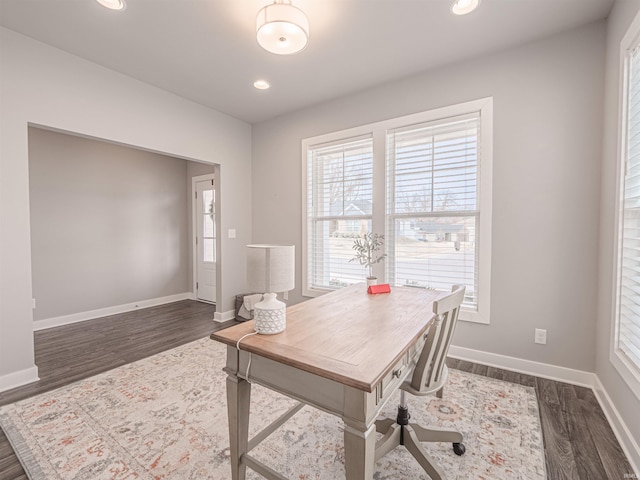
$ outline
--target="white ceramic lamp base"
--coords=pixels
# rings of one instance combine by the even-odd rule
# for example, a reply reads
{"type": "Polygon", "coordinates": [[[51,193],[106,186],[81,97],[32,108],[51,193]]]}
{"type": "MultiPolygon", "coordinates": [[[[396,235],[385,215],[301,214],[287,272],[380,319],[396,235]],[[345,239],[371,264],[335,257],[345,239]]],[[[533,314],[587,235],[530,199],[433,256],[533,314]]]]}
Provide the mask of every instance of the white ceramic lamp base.
{"type": "Polygon", "coordinates": [[[260,334],[276,334],[285,330],[286,326],[286,304],[278,300],[275,293],[267,293],[263,295],[263,300],[255,305],[254,312],[255,330],[260,334]]]}

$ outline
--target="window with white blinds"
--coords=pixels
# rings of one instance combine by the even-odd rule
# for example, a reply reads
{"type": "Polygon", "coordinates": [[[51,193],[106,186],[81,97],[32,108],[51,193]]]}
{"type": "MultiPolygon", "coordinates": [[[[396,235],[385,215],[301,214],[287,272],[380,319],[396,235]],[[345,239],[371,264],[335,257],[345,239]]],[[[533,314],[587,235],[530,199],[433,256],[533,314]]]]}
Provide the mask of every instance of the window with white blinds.
{"type": "Polygon", "coordinates": [[[479,111],[470,114],[392,130],[387,133],[387,174],[388,202],[387,213],[388,277],[391,284],[425,287],[448,291],[454,283],[466,285],[465,307],[477,310],[478,277],[478,246],[477,237],[479,214],[478,188],[480,123],[479,111]]]}
{"type": "Polygon", "coordinates": [[[371,230],[371,224],[373,204],[373,149],[372,136],[368,136],[346,139],[342,141],[312,146],[308,149],[307,200],[307,283],[310,288],[333,289],[362,281],[362,266],[349,260],[353,257],[352,243],[354,239],[371,230]]]}
{"type": "Polygon", "coordinates": [[[624,357],[625,363],[635,370],[635,375],[640,377],[640,45],[636,44],[634,48],[627,53],[627,69],[625,105],[626,113],[625,117],[622,148],[623,156],[621,180],[620,240],[617,323],[615,344],[618,354],[624,357]]]}
{"type": "Polygon", "coordinates": [[[492,99],[486,98],[302,140],[303,176],[303,296],[313,296],[354,283],[365,281],[367,270],[354,259],[354,240],[369,232],[384,235],[385,261],[374,265],[373,272],[379,282],[402,286],[450,291],[453,284],[466,284],[466,296],[459,318],[489,324],[491,253],[492,99]]]}

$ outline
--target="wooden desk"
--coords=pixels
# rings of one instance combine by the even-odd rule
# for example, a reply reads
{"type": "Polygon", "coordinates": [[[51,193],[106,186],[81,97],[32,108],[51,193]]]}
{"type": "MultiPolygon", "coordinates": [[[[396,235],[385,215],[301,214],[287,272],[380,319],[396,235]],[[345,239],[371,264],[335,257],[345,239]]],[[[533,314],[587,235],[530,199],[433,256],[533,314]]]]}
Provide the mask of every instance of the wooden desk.
{"type": "Polygon", "coordinates": [[[235,344],[245,335],[254,331],[253,320],[212,334],[211,339],[227,344],[227,394],[232,472],[232,480],[244,480],[247,466],[269,479],[284,478],[248,454],[252,448],[300,409],[294,408],[249,442],[248,435],[250,395],[251,384],[246,381],[245,374],[251,352],[249,380],[343,418],[345,425],[344,435],[346,476],[350,480],[373,479],[375,458],[375,419],[393,393],[409,374],[422,348],[428,327],[433,319],[432,303],[440,294],[431,290],[395,287],[389,294],[368,295],[364,284],[357,284],[287,308],[287,330],[277,335],[254,335],[243,339],[238,350],[235,344]]]}

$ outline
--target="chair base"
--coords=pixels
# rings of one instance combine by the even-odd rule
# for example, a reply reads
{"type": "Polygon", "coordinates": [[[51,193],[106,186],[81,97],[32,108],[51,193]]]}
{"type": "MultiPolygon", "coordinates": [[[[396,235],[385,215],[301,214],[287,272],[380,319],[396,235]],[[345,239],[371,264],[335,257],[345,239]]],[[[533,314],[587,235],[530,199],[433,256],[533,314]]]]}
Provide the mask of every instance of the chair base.
{"type": "Polygon", "coordinates": [[[462,434],[456,431],[432,429],[426,429],[419,425],[408,421],[410,417],[407,406],[400,404],[398,408],[398,416],[396,420],[384,419],[376,421],[376,430],[384,436],[376,442],[375,459],[377,461],[398,446],[403,444],[433,480],[442,480],[446,478],[442,470],[422,446],[420,442],[452,442],[455,454],[462,455],[465,451],[462,434]]]}

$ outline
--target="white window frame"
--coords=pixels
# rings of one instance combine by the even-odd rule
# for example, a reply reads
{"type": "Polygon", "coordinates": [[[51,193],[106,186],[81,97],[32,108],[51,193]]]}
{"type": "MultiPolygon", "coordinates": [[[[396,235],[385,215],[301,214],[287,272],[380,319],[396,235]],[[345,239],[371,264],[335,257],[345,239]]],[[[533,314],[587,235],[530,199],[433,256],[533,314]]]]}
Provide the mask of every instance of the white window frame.
{"type": "Polygon", "coordinates": [[[618,347],[620,309],[619,302],[621,286],[620,278],[622,262],[622,239],[624,196],[624,183],[627,155],[627,135],[628,121],[627,117],[628,109],[628,87],[630,55],[633,50],[640,45],[640,12],[630,26],[620,44],[620,56],[619,61],[620,69],[619,112],[617,156],[618,160],[617,171],[615,215],[615,252],[613,277],[612,306],[612,319],[609,355],[610,361],[636,396],[640,400],[640,365],[635,365],[618,347]]]}
{"type": "MultiPolygon", "coordinates": [[[[361,211],[361,214],[348,214],[325,211],[325,200],[315,195],[320,192],[314,189],[319,187],[315,178],[311,186],[312,192],[303,187],[306,195],[312,195],[317,204],[309,211],[308,196],[304,198],[304,204],[307,209],[304,216],[305,220],[304,230],[305,234],[304,249],[306,260],[303,264],[304,277],[303,286],[308,286],[312,281],[306,273],[310,273],[318,284],[327,279],[323,265],[311,272],[306,268],[309,263],[309,259],[320,251],[323,257],[329,257],[330,249],[317,248],[318,243],[325,245],[326,241],[331,241],[327,238],[314,238],[316,246],[312,248],[313,252],[309,251],[311,238],[307,238],[307,233],[314,236],[319,223],[328,226],[326,222],[348,222],[352,221],[365,222],[372,222],[372,213],[361,211]]],[[[343,138],[336,142],[321,142],[307,147],[307,161],[305,165],[308,173],[309,169],[314,169],[314,155],[319,151],[332,150],[336,148],[343,149],[344,156],[344,146],[351,146],[359,144],[373,150],[373,138],[369,135],[356,136],[343,138]]],[[[322,287],[315,284],[310,290],[316,292],[325,292],[337,289],[329,286],[322,287]]],[[[373,158],[367,155],[366,165],[370,168],[372,187],[373,189],[373,158]]],[[[351,152],[351,147],[346,149],[351,152]]],[[[354,167],[349,167],[350,172],[354,167]]],[[[302,175],[305,179],[309,177],[302,175]]],[[[343,181],[348,180],[343,177],[343,181]]],[[[309,183],[304,186],[309,187],[309,183]]],[[[371,201],[373,196],[371,191],[371,201]]]]}
{"type": "MultiPolygon", "coordinates": [[[[389,130],[458,116],[473,112],[480,112],[480,154],[481,162],[478,180],[480,186],[479,197],[480,213],[478,241],[479,245],[478,276],[478,310],[461,309],[459,319],[476,323],[489,324],[490,314],[491,260],[493,134],[493,97],[485,98],[436,109],[313,137],[302,140],[301,156],[302,160],[302,276],[302,295],[308,297],[315,297],[331,291],[330,289],[312,288],[308,285],[308,220],[307,195],[309,151],[315,146],[370,134],[373,138],[373,202],[372,231],[382,233],[386,231],[387,188],[386,183],[386,137],[389,130]]],[[[374,275],[386,279],[384,261],[374,266],[374,275]]]]}

